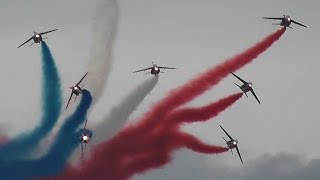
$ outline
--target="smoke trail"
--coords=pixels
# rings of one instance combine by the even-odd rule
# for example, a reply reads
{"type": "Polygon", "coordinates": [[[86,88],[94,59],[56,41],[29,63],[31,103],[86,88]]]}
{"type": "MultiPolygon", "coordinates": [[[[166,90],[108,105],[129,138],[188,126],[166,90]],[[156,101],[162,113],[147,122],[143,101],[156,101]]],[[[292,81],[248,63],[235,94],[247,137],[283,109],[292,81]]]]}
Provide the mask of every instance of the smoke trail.
{"type": "MultiPolygon", "coordinates": [[[[165,136],[167,132],[164,128],[159,128],[161,131],[148,131],[149,127],[161,126],[163,121],[169,112],[199,95],[218,83],[223,78],[227,76],[230,72],[235,71],[249,63],[259,55],[270,47],[274,42],[278,40],[285,31],[284,28],[273,33],[252,47],[243,52],[212,68],[203,73],[183,86],[170,92],[168,96],[155,105],[137,124],[126,128],[109,141],[101,145],[95,149],[95,154],[91,157],[90,161],[85,162],[84,166],[79,170],[69,169],[66,174],[60,177],[62,179],[83,178],[97,177],[98,173],[102,177],[131,177],[130,172],[121,172],[121,167],[127,167],[128,164],[120,164],[129,161],[127,160],[123,161],[127,154],[132,152],[133,148],[138,146],[140,151],[145,151],[145,148],[152,148],[152,146],[148,146],[148,142],[154,142],[157,138],[165,136]],[[121,173],[117,176],[113,176],[115,173],[121,173]],[[136,144],[137,146],[132,146],[132,144],[136,144]]],[[[206,151],[206,148],[199,148],[195,143],[194,139],[183,136],[184,141],[184,145],[193,150],[200,151],[206,151]]],[[[165,142],[172,142],[175,138],[168,136],[167,137],[165,142]]],[[[162,151],[159,157],[166,157],[166,151],[162,151]]],[[[148,157],[138,152],[138,158],[144,158],[148,157]]],[[[130,162],[134,162],[132,160],[134,156],[129,157],[130,162]]],[[[171,131],[178,132],[177,128],[171,131]]],[[[172,148],[176,146],[168,146],[172,148]]],[[[224,151],[228,149],[220,149],[224,151]]],[[[159,145],[158,148],[154,148],[159,150],[159,145]]]]}
{"type": "Polygon", "coordinates": [[[24,133],[17,137],[13,139],[8,143],[4,145],[0,146],[0,162],[4,159],[8,160],[13,159],[17,159],[21,157],[26,156],[31,153],[34,148],[36,148],[42,138],[43,138],[51,131],[59,117],[62,104],[61,90],[61,86],[59,74],[53,58],[49,49],[45,42],[41,43],[42,63],[43,63],[42,68],[42,111],[43,113],[40,122],[39,126],[32,131],[27,133],[24,133]]]}
{"type": "Polygon", "coordinates": [[[63,175],[58,178],[56,177],[52,179],[64,180],[69,179],[75,179],[83,180],[88,178],[95,179],[103,179],[100,177],[107,177],[111,179],[116,179],[121,180],[128,179],[135,174],[144,172],[150,169],[163,166],[171,161],[171,155],[174,150],[185,147],[196,152],[215,154],[224,152],[228,150],[228,148],[204,144],[191,135],[173,130],[175,131],[164,131],[153,137],[153,141],[143,142],[141,145],[141,152],[134,154],[128,154],[125,152],[131,152],[131,149],[125,149],[123,153],[118,153],[108,154],[118,150],[109,149],[102,154],[100,154],[100,158],[89,164],[78,171],[68,170],[68,174],[63,175]]]}
{"type": "MultiPolygon", "coordinates": [[[[91,149],[92,145],[96,145],[100,143],[104,140],[111,138],[125,123],[134,110],[138,107],[143,100],[151,91],[155,86],[159,80],[159,76],[155,76],[144,81],[136,87],[117,105],[112,108],[110,112],[107,116],[103,118],[103,121],[95,125],[95,128],[92,129],[95,135],[96,136],[90,140],[90,146],[87,146],[88,150],[87,152],[91,154],[91,149]]],[[[73,163],[77,162],[78,158],[78,154],[81,152],[78,150],[74,154],[72,158],[71,158],[73,163]]]]}
{"type": "Polygon", "coordinates": [[[283,28],[271,34],[253,46],[241,53],[227,60],[220,64],[209,69],[195,78],[189,81],[185,84],[180,87],[173,90],[169,93],[169,95],[156,104],[151,110],[144,115],[140,121],[140,122],[144,122],[148,119],[153,119],[148,121],[149,122],[145,127],[149,127],[151,123],[156,123],[166,115],[170,111],[190,101],[196,97],[220,82],[224,78],[232,72],[237,70],[249,63],[253,61],[257,56],[265,51],[276,41],[282,36],[285,31],[285,28],[283,28]]]}
{"type": "Polygon", "coordinates": [[[136,126],[133,125],[128,127],[124,130],[119,133],[113,140],[117,142],[113,144],[108,144],[114,146],[113,148],[117,149],[116,152],[131,155],[137,152],[141,151],[140,144],[144,144],[150,141],[155,141],[154,137],[161,133],[179,128],[182,123],[190,123],[198,121],[205,121],[216,116],[234,103],[242,97],[243,93],[238,93],[226,97],[202,107],[196,108],[185,108],[173,111],[167,115],[165,119],[159,120],[158,124],[154,124],[146,129],[146,124],[149,122],[143,122],[136,126]],[[125,146],[129,146],[131,148],[122,148],[125,146]],[[123,139],[119,143],[117,139],[123,139]],[[137,138],[140,141],[136,141],[137,138]],[[123,153],[127,150],[128,152],[123,153]],[[114,145],[117,144],[117,147],[114,145]]]}
{"type": "Polygon", "coordinates": [[[226,151],[229,149],[227,148],[206,144],[189,134],[180,132],[178,128],[180,123],[207,120],[212,117],[223,111],[241,97],[243,93],[236,93],[238,94],[231,95],[216,102],[200,108],[187,108],[174,111],[165,119],[160,121],[155,127],[148,127],[155,130],[143,131],[140,134],[135,131],[130,131],[130,129],[138,129],[144,126],[140,125],[127,127],[108,142],[94,150],[93,157],[87,162],[83,162],[84,164],[79,170],[69,169],[67,174],[62,175],[57,179],[88,178],[100,179],[97,177],[108,177],[111,179],[128,179],[134,174],[143,172],[152,168],[160,167],[171,161],[171,155],[174,150],[184,147],[196,152],[205,153],[221,153],[226,151]]]}
{"type": "Polygon", "coordinates": [[[92,95],[94,100],[97,100],[101,95],[106,84],[107,79],[111,69],[112,63],[112,51],[114,39],[116,34],[118,17],[118,6],[116,0],[101,0],[97,5],[97,9],[95,18],[94,23],[93,34],[92,32],[93,38],[91,48],[91,53],[88,65],[88,72],[90,72],[88,78],[88,88],[92,95]]]}
{"type": "MultiPolygon", "coordinates": [[[[113,148],[117,149],[115,152],[125,154],[131,156],[139,152],[142,153],[141,149],[147,149],[146,148],[145,144],[156,141],[155,138],[160,134],[162,134],[167,131],[171,131],[178,130],[179,126],[183,123],[190,123],[198,121],[205,121],[216,116],[234,103],[242,97],[243,93],[238,93],[226,97],[202,107],[198,108],[186,108],[178,110],[172,112],[164,119],[158,122],[158,124],[153,126],[148,127],[148,130],[142,131],[137,132],[136,129],[140,129],[145,127],[143,125],[130,127],[121,132],[115,139],[121,139],[121,143],[116,140],[116,143],[112,144],[113,148]],[[113,145],[117,143],[117,147],[113,145]],[[139,141],[135,140],[139,138],[139,141]],[[141,148],[141,143],[143,147],[141,148]],[[127,146],[127,148],[122,148],[127,146]]],[[[147,122],[144,123],[147,124],[147,122]]]]}
{"type": "Polygon", "coordinates": [[[189,134],[176,131],[166,135],[162,137],[165,144],[155,144],[154,148],[151,152],[147,153],[143,156],[137,158],[127,164],[120,170],[122,173],[115,175],[116,179],[128,179],[135,174],[142,173],[148,170],[161,167],[170,162],[172,158],[170,155],[173,150],[179,148],[185,147],[193,151],[201,153],[212,154],[222,153],[228,151],[228,148],[225,148],[212,145],[208,145],[203,143],[193,136],[189,134]]]}
{"type": "Polygon", "coordinates": [[[129,117],[132,113],[140,104],[143,100],[151,91],[155,86],[159,80],[159,76],[155,76],[148,79],[133,89],[117,106],[113,107],[111,111],[107,117],[103,118],[104,120],[92,131],[94,131],[97,138],[102,138],[100,139],[94,139],[95,144],[99,143],[103,140],[108,139],[118,131],[128,119],[129,117]]]}
{"type": "Polygon", "coordinates": [[[167,125],[165,126],[174,127],[184,122],[187,123],[191,123],[197,121],[203,121],[207,120],[216,116],[234,103],[242,97],[243,93],[237,93],[223,98],[217,101],[202,107],[198,108],[185,108],[174,111],[169,114],[167,119],[166,120],[167,125]]]}
{"type": "Polygon", "coordinates": [[[55,175],[59,173],[64,169],[66,162],[68,158],[72,152],[79,144],[79,131],[77,129],[84,121],[86,117],[89,108],[91,104],[92,98],[90,92],[86,90],[82,90],[82,98],[80,103],[76,110],[66,121],[60,130],[56,139],[53,145],[45,156],[41,158],[34,160],[30,160],[26,159],[22,160],[13,160],[9,162],[3,163],[0,164],[0,173],[2,178],[10,180],[14,180],[29,179],[33,177],[55,175]]]}

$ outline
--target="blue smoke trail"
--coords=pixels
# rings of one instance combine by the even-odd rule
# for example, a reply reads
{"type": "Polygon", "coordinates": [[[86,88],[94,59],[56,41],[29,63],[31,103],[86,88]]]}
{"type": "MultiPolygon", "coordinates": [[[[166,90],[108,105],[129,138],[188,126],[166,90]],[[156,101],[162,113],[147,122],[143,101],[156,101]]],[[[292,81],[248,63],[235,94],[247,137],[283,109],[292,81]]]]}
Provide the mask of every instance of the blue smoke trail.
{"type": "Polygon", "coordinates": [[[73,151],[79,144],[79,138],[78,140],[80,130],[78,130],[79,126],[86,120],[87,113],[92,101],[92,97],[89,91],[83,89],[82,94],[82,98],[80,103],[75,112],[69,117],[67,119],[60,130],[56,139],[52,146],[48,152],[45,156],[35,160],[16,160],[0,164],[0,169],[1,179],[16,180],[22,180],[29,179],[35,177],[51,176],[56,175],[60,173],[64,170],[67,161],[69,157],[73,151]]]}
{"type": "Polygon", "coordinates": [[[49,49],[45,42],[41,42],[42,64],[42,87],[42,111],[43,113],[41,118],[40,123],[35,129],[30,132],[24,133],[13,139],[6,144],[0,146],[0,161],[9,161],[12,159],[17,159],[28,156],[34,148],[36,148],[39,143],[52,129],[57,121],[60,114],[62,103],[61,90],[61,86],[60,79],[56,65],[49,49]]]}

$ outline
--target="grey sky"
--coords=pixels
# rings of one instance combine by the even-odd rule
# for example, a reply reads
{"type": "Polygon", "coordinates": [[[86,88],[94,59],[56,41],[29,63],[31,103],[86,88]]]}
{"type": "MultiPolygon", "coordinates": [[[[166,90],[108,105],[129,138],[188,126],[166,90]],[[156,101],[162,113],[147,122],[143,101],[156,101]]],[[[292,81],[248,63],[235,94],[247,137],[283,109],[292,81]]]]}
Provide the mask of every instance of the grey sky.
{"type": "MultiPolygon", "coordinates": [[[[248,0],[239,2],[202,0],[119,0],[120,17],[114,52],[114,63],[108,84],[103,95],[89,117],[93,125],[97,122],[133,88],[149,77],[142,74],[131,74],[132,71],[149,66],[152,61],[160,65],[179,67],[177,71],[168,71],[161,75],[157,85],[130,119],[135,119],[147,111],[149,106],[167,93],[171,89],[183,83],[200,72],[242,51],[278,28],[270,24],[274,21],[262,20],[262,16],[281,16],[285,13],[291,15],[293,19],[306,24],[308,29],[293,25],[276,44],[251,64],[237,72],[242,77],[253,82],[255,90],[262,103],[258,106],[253,97],[243,98],[232,107],[217,118],[208,123],[189,125],[183,128],[209,143],[224,145],[222,138],[223,132],[219,129],[218,124],[222,125],[235,137],[239,139],[239,144],[247,171],[260,161],[268,161],[263,155],[267,153],[272,155],[269,159],[274,160],[282,152],[296,155],[287,157],[295,160],[297,155],[307,161],[320,158],[320,144],[314,142],[319,135],[318,106],[320,102],[319,91],[319,58],[318,47],[320,26],[318,22],[320,2],[311,0],[258,1],[248,0]]],[[[95,5],[94,1],[73,0],[69,1],[58,0],[50,1],[31,0],[27,2],[15,0],[2,0],[0,8],[0,21],[2,25],[0,30],[1,42],[0,81],[4,84],[0,94],[2,114],[1,123],[5,123],[12,135],[26,128],[32,128],[39,118],[40,100],[40,48],[36,45],[17,49],[16,47],[30,36],[33,30],[42,31],[59,27],[59,31],[50,34],[47,41],[61,73],[65,99],[69,94],[68,85],[75,83],[84,72],[88,62],[95,5]]],[[[197,165],[206,167],[210,165],[219,168],[215,162],[221,159],[227,161],[222,167],[232,167],[239,162],[239,158],[228,153],[217,155],[213,158],[192,153],[180,154],[179,150],[175,155],[189,157],[191,162],[196,156],[197,164],[191,167],[197,170],[197,165]]],[[[212,90],[190,104],[201,105],[238,91],[237,87],[232,84],[237,80],[230,76],[212,90]]],[[[174,169],[183,169],[183,164],[179,159],[174,164],[166,167],[164,171],[175,173],[174,169]]],[[[297,167],[308,169],[312,166],[298,164],[297,167]]],[[[208,173],[213,169],[208,167],[208,173]]]]}

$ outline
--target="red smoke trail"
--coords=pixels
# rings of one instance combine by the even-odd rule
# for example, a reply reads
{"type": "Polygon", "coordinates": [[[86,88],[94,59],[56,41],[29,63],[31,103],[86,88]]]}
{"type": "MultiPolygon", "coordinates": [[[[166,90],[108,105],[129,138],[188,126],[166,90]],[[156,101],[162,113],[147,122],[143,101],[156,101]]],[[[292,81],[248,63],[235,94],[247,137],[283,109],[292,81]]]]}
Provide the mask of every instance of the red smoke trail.
{"type": "Polygon", "coordinates": [[[205,121],[216,116],[221,112],[231,105],[235,102],[242,97],[243,93],[237,93],[221,99],[216,102],[214,102],[205,106],[198,108],[186,108],[173,111],[172,112],[168,114],[168,118],[166,118],[165,123],[169,123],[170,124],[165,126],[172,127],[178,125],[184,122],[190,122],[188,123],[199,121],[205,121]]]}
{"type": "MultiPolygon", "coordinates": [[[[150,141],[144,145],[141,149],[143,153],[137,155],[133,155],[129,156],[124,153],[120,155],[116,155],[117,158],[114,158],[115,154],[110,155],[107,151],[106,154],[101,154],[99,161],[92,161],[93,164],[89,164],[85,167],[76,171],[69,169],[65,175],[52,179],[61,179],[65,180],[70,179],[76,179],[80,180],[91,179],[95,180],[107,178],[108,179],[123,180],[128,179],[135,174],[144,172],[151,169],[163,166],[171,161],[171,152],[176,149],[185,147],[192,150],[196,152],[215,154],[224,152],[228,150],[228,148],[221,147],[210,145],[205,144],[200,141],[191,135],[177,131],[178,130],[172,130],[169,132],[164,132],[155,137],[155,141],[150,141]],[[149,148],[148,152],[144,151],[149,148]],[[125,158],[129,158],[124,161],[125,158]]],[[[131,151],[128,148],[127,151],[131,151]]]]}
{"type": "Polygon", "coordinates": [[[221,99],[214,103],[209,104],[200,108],[187,108],[174,111],[167,118],[155,126],[162,128],[150,127],[154,131],[144,131],[140,134],[135,134],[136,131],[130,131],[130,129],[139,129],[144,126],[133,126],[125,129],[114,137],[106,144],[95,149],[93,156],[88,162],[84,162],[82,167],[78,170],[69,168],[65,174],[56,179],[83,179],[87,178],[94,179],[101,179],[101,177],[107,177],[110,179],[118,179],[122,180],[127,179],[138,173],[144,172],[153,168],[164,166],[166,164],[171,161],[171,155],[174,150],[181,148],[187,148],[195,152],[211,154],[224,152],[228,150],[228,148],[205,144],[189,134],[180,132],[178,128],[181,123],[189,123],[199,121],[204,121],[217,115],[238,100],[242,95],[242,93],[238,93],[221,99]],[[174,119],[176,121],[169,122],[174,119]],[[132,134],[128,134],[128,132],[132,132],[132,134]]]}
{"type": "MultiPolygon", "coordinates": [[[[159,136],[164,136],[167,131],[177,129],[180,124],[190,122],[188,123],[199,121],[205,121],[216,116],[234,103],[240,98],[242,97],[243,93],[237,93],[221,99],[216,102],[207,105],[199,108],[186,108],[174,111],[168,115],[168,118],[160,121],[156,125],[148,127],[148,131],[140,131],[138,134],[137,131],[144,127],[143,123],[136,126],[129,127],[124,130],[115,137],[109,141],[107,147],[112,146],[115,151],[111,152],[108,151],[108,153],[113,154],[126,154],[129,156],[141,152],[142,147],[146,148],[145,144],[150,142],[154,142],[159,145],[162,144],[160,140],[156,138],[159,136]],[[128,146],[131,148],[122,148],[128,146]],[[126,139],[120,141],[118,139],[126,139]]],[[[101,151],[103,152],[107,152],[107,149],[111,150],[108,148],[101,151]]]]}
{"type": "Polygon", "coordinates": [[[180,132],[176,130],[171,133],[170,137],[164,138],[166,144],[161,144],[160,148],[156,147],[152,151],[148,153],[144,153],[145,155],[127,164],[125,164],[121,170],[121,172],[126,172],[121,174],[123,176],[119,179],[128,179],[135,174],[141,173],[151,169],[158,168],[163,166],[171,161],[171,152],[176,149],[185,147],[192,150],[192,151],[209,154],[213,154],[220,153],[228,151],[228,148],[218,147],[219,146],[208,145],[203,143],[193,136],[189,134],[180,132]]]}
{"type": "MultiPolygon", "coordinates": [[[[155,105],[137,124],[126,128],[109,141],[98,146],[89,161],[84,162],[80,170],[68,169],[66,173],[58,179],[103,179],[107,178],[112,179],[125,179],[131,177],[133,174],[147,170],[153,167],[158,167],[170,161],[170,152],[175,149],[182,147],[186,147],[196,151],[204,152],[211,148],[198,147],[201,145],[205,145],[196,139],[186,135],[184,136],[175,128],[166,130],[164,120],[168,118],[168,113],[174,110],[181,105],[193,99],[218,83],[231,72],[235,71],[249,63],[259,55],[270,47],[274,42],[278,40],[285,31],[285,27],[268,36],[260,42],[243,52],[208,70],[186,84],[170,92],[168,96],[155,105]],[[141,164],[141,168],[127,170],[131,164],[139,164],[141,160],[147,164],[141,164]],[[157,131],[152,131],[155,126],[164,127],[157,131]],[[152,159],[157,161],[153,163],[152,159]],[[123,169],[127,169],[126,173],[123,169]]],[[[223,152],[228,149],[216,146],[222,150],[215,153],[223,152]]]]}
{"type": "Polygon", "coordinates": [[[185,108],[173,111],[166,116],[163,120],[159,120],[157,124],[152,124],[152,126],[148,126],[148,130],[142,130],[148,122],[140,123],[137,125],[133,125],[128,127],[123,131],[117,135],[117,137],[109,141],[109,146],[118,146],[117,153],[123,153],[123,151],[128,149],[122,149],[119,147],[127,146],[136,147],[136,149],[130,148],[130,152],[126,152],[129,154],[134,154],[138,151],[142,151],[138,147],[140,143],[144,144],[147,141],[155,141],[153,134],[155,134],[162,130],[166,131],[170,129],[174,129],[175,128],[182,123],[186,122],[205,121],[211,118],[216,116],[230,106],[237,100],[242,97],[243,93],[237,93],[221,99],[216,102],[207,105],[199,108],[185,108]],[[117,138],[118,139],[127,139],[124,141],[118,142],[117,138]],[[148,136],[146,136],[146,131],[149,131],[148,136]],[[140,141],[136,141],[137,138],[140,141]]]}
{"type": "Polygon", "coordinates": [[[177,107],[190,101],[210,88],[218,83],[232,72],[236,71],[252,61],[269,48],[275,42],[283,35],[286,29],[282,28],[271,34],[245,51],[230,58],[220,64],[209,69],[195,78],[189,81],[185,84],[180,87],[175,89],[170,92],[168,96],[155,105],[139,122],[149,121],[149,123],[145,124],[147,126],[142,130],[148,129],[151,123],[158,123],[159,119],[163,119],[163,116],[168,112],[177,107]],[[151,119],[153,120],[146,120],[151,119]]]}
{"type": "MultiPolygon", "coordinates": [[[[183,123],[190,123],[194,122],[205,121],[216,116],[234,103],[242,97],[243,93],[237,93],[232,95],[231,95],[221,99],[215,102],[199,108],[186,108],[174,111],[169,114],[167,118],[155,126],[154,127],[150,126],[148,131],[144,131],[140,134],[135,133],[135,131],[130,131],[134,133],[134,136],[123,136],[126,141],[123,141],[122,147],[125,144],[130,146],[129,151],[120,153],[125,154],[129,155],[136,154],[142,151],[140,145],[142,145],[146,150],[146,143],[150,143],[153,142],[157,144],[155,145],[160,145],[162,143],[156,138],[159,136],[164,136],[167,132],[171,131],[177,131],[179,126],[183,123]],[[139,138],[139,141],[135,140],[139,138]]],[[[121,143],[117,142],[118,146],[121,143]]],[[[169,135],[169,139],[170,137],[173,135],[169,135]]],[[[125,150],[120,150],[119,152],[125,150]]],[[[124,131],[128,132],[127,130],[124,131]]],[[[117,148],[121,149],[120,147],[117,148]]]]}

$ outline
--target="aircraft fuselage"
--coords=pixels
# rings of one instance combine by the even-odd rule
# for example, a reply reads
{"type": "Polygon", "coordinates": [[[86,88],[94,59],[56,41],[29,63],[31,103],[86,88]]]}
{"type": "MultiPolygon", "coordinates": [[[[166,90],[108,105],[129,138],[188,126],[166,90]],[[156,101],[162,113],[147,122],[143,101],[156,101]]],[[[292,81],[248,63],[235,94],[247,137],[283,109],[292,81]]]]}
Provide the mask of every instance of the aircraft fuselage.
{"type": "Polygon", "coordinates": [[[237,144],[237,140],[231,140],[226,142],[229,149],[231,149],[236,148],[237,144]]]}
{"type": "Polygon", "coordinates": [[[88,143],[92,136],[92,131],[89,130],[84,128],[85,129],[81,129],[81,132],[80,141],[84,143],[88,143]]]}
{"type": "Polygon", "coordinates": [[[82,134],[82,142],[84,143],[88,143],[90,138],[89,136],[85,134],[86,135],[82,134]]]}
{"type": "Polygon", "coordinates": [[[42,36],[39,34],[35,33],[33,37],[34,43],[38,43],[42,42],[42,36]]]}
{"type": "Polygon", "coordinates": [[[160,68],[157,66],[153,66],[151,70],[151,74],[154,74],[155,76],[159,74],[160,72],[160,68]]]}
{"type": "Polygon", "coordinates": [[[291,23],[291,19],[290,16],[285,16],[283,20],[281,21],[280,25],[285,27],[289,27],[291,23]]]}
{"type": "Polygon", "coordinates": [[[69,88],[73,90],[72,91],[77,97],[80,93],[81,94],[82,89],[78,86],[73,86],[69,88]]]}
{"type": "Polygon", "coordinates": [[[248,84],[244,84],[241,86],[240,87],[241,90],[245,93],[252,90],[252,84],[250,81],[248,84]]]}

